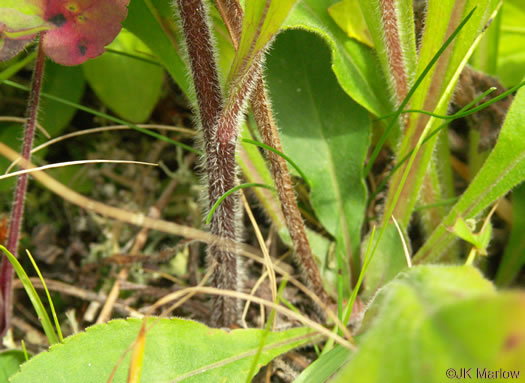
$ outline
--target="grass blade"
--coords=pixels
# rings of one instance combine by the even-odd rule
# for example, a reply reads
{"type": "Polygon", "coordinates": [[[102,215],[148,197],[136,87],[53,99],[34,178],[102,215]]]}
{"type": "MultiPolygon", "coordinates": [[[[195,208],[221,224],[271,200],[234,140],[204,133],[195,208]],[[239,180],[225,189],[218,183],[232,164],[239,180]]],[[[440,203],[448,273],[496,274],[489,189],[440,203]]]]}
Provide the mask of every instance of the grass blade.
{"type": "Polygon", "coordinates": [[[29,297],[41,323],[44,331],[48,340],[51,345],[59,343],[59,341],[47,312],[42,302],[24,269],[18,261],[4,246],[0,245],[0,250],[7,256],[24,287],[25,290],[29,297]]]}

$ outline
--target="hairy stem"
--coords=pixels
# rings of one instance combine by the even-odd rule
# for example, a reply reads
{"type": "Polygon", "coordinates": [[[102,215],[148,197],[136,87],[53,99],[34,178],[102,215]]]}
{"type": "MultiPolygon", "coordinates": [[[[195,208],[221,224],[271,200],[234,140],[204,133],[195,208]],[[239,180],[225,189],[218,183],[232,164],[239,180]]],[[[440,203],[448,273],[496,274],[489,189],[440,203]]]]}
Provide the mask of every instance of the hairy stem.
{"type": "MultiPolygon", "coordinates": [[[[319,270],[312,253],[300,212],[297,206],[293,188],[286,162],[282,157],[272,152],[268,152],[274,178],[287,226],[291,236],[297,256],[305,278],[309,286],[321,300],[328,303],[329,297],[323,285],[319,270]]],[[[255,119],[263,140],[265,144],[272,147],[281,152],[283,151],[276,126],[273,117],[263,78],[259,76],[251,97],[251,105],[254,112],[255,119]]],[[[229,31],[234,47],[238,48],[241,35],[243,14],[238,0],[216,0],[217,7],[229,31]]]]}
{"type": "MultiPolygon", "coordinates": [[[[202,126],[206,160],[206,167],[208,183],[208,201],[210,209],[220,197],[237,184],[235,155],[237,145],[238,129],[255,80],[259,77],[262,53],[253,60],[254,64],[245,71],[233,77],[228,85],[228,96],[223,104],[207,13],[202,0],[178,0],[179,10],[184,31],[197,99],[200,122],[202,126]]],[[[239,260],[236,256],[235,243],[238,239],[240,228],[238,224],[240,216],[238,193],[232,193],[218,207],[212,217],[210,228],[211,233],[220,238],[231,240],[232,245],[226,248],[211,244],[208,249],[208,262],[213,271],[211,282],[215,287],[237,291],[239,286],[239,260]]],[[[224,296],[217,296],[214,301],[211,323],[216,326],[230,326],[238,321],[238,311],[236,299],[224,296]]]]}
{"type": "MultiPolygon", "coordinates": [[[[32,80],[31,91],[29,97],[27,111],[27,119],[24,128],[24,136],[21,154],[24,159],[30,159],[34,139],[39,103],[44,71],[45,61],[45,55],[43,51],[42,42],[43,32],[40,36],[40,41],[38,45],[38,51],[32,80]]],[[[7,242],[7,248],[13,255],[17,256],[17,251],[23,219],[25,195],[27,190],[28,174],[21,174],[17,179],[15,190],[13,203],[10,216],[9,232],[7,242]]],[[[10,326],[10,319],[12,311],[12,284],[14,273],[11,263],[4,257],[2,263],[0,274],[0,308],[1,312],[0,323],[0,334],[3,336],[10,326]]]]}

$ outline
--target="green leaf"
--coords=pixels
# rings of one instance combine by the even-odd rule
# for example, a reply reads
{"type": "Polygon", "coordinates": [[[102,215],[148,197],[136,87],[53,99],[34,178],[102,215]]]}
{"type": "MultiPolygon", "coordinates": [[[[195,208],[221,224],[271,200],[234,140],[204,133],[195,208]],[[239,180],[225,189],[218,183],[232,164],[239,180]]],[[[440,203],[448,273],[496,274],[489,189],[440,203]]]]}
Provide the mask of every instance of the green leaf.
{"type": "Polygon", "coordinates": [[[495,281],[498,286],[507,286],[514,280],[525,263],[525,237],[523,234],[523,229],[525,226],[525,183],[522,183],[512,191],[512,211],[513,221],[510,236],[505,248],[503,256],[496,275],[495,281]]]}
{"type": "Polygon", "coordinates": [[[497,371],[519,371],[522,378],[525,355],[525,331],[523,325],[525,318],[525,294],[508,292],[495,296],[480,296],[446,306],[424,320],[412,340],[414,347],[414,358],[418,355],[419,361],[414,367],[415,381],[443,382],[443,377],[448,368],[453,368],[459,373],[461,368],[472,369],[472,376],[481,379],[478,381],[495,381],[504,382],[512,379],[495,379],[497,371]],[[433,378],[427,380],[428,375],[433,378]]]}
{"type": "Polygon", "coordinates": [[[176,29],[173,20],[173,11],[170,6],[170,2],[163,0],[132,0],[128,7],[128,16],[123,23],[123,27],[135,34],[159,59],[173,79],[185,94],[186,96],[191,97],[190,84],[187,69],[181,57],[182,52],[181,48],[180,37],[175,33],[176,29]]]}
{"type": "Polygon", "coordinates": [[[25,361],[25,356],[23,351],[19,350],[9,350],[0,353],[0,381],[7,382],[10,377],[19,370],[19,366],[25,361]]]}
{"type": "Polygon", "coordinates": [[[497,58],[497,75],[505,86],[510,87],[519,83],[525,75],[525,52],[522,47],[525,46],[525,30],[523,20],[525,20],[525,3],[521,0],[505,0],[502,11],[501,30],[497,58]]]}
{"type": "MultiPolygon", "coordinates": [[[[43,87],[43,91],[54,96],[76,103],[80,102],[85,90],[85,79],[81,68],[76,66],[72,67],[65,67],[48,60],[46,63],[43,87]]],[[[77,111],[74,107],[68,106],[52,100],[41,98],[41,104],[42,112],[40,115],[39,121],[49,134],[53,137],[60,135],[64,129],[70,122],[77,111]]],[[[37,139],[36,144],[42,143],[45,140],[37,139]]]]}
{"type": "Polygon", "coordinates": [[[351,254],[358,260],[361,227],[363,220],[366,202],[366,191],[362,178],[362,170],[370,138],[370,123],[366,111],[355,103],[342,91],[330,69],[330,53],[324,42],[315,35],[304,31],[289,31],[279,36],[267,60],[267,78],[274,109],[278,120],[284,152],[291,157],[306,174],[311,183],[311,203],[320,221],[328,232],[336,238],[338,255],[345,260],[342,279],[345,281],[347,293],[349,289],[349,281],[347,265],[351,254]]]}
{"type": "MultiPolygon", "coordinates": [[[[83,69],[87,80],[97,95],[107,106],[124,119],[137,123],[146,121],[149,117],[160,96],[163,79],[163,69],[153,64],[110,52],[106,52],[98,59],[90,60],[83,64],[83,69]]],[[[115,50],[136,55],[149,52],[147,48],[136,36],[123,30],[109,47],[115,50]]]]}
{"type": "Polygon", "coordinates": [[[269,43],[278,32],[297,0],[251,0],[246,5],[244,14],[241,39],[238,50],[230,71],[228,84],[232,84],[235,78],[243,76],[250,67],[254,59],[263,50],[267,47],[269,43]]]}
{"type": "MultiPolygon", "coordinates": [[[[148,318],[146,330],[146,341],[141,380],[145,382],[169,382],[173,381],[196,382],[245,382],[253,360],[259,346],[264,331],[255,329],[226,331],[218,329],[212,329],[193,321],[181,319],[148,318]]],[[[12,378],[12,383],[34,382],[45,383],[84,383],[88,375],[91,382],[106,382],[121,357],[137,337],[142,321],[135,318],[126,320],[115,320],[108,323],[91,327],[85,332],[66,338],[64,344],[51,347],[50,351],[39,354],[23,365],[21,371],[12,378]]],[[[309,328],[296,328],[284,331],[269,333],[259,360],[258,369],[278,355],[308,342],[316,335],[309,328]]],[[[130,358],[129,352],[118,367],[113,383],[126,382],[130,358]]]]}
{"type": "Polygon", "coordinates": [[[377,116],[385,115],[391,112],[393,108],[388,92],[385,92],[385,79],[381,72],[380,65],[373,49],[366,46],[347,36],[330,17],[327,9],[338,0],[302,0],[294,9],[284,26],[286,28],[300,28],[319,34],[329,45],[332,55],[332,69],[342,89],[359,104],[377,116]]]}
{"type": "MultiPolygon", "coordinates": [[[[398,273],[408,268],[407,262],[400,235],[393,222],[389,222],[382,237],[382,239],[376,234],[371,249],[376,248],[365,275],[365,282],[363,294],[364,298],[369,298],[373,296],[381,286],[393,279],[398,273]],[[376,243],[380,240],[379,244],[376,243]]],[[[368,235],[362,245],[362,254],[361,258],[365,260],[365,254],[363,254],[368,248],[370,240],[370,235],[368,235]]]]}
{"type": "Polygon", "coordinates": [[[329,14],[341,29],[350,37],[356,39],[356,40],[373,48],[374,44],[358,2],[358,0],[343,0],[331,6],[328,9],[329,14]]]}
{"type": "Polygon", "coordinates": [[[446,227],[452,226],[459,215],[466,219],[474,218],[497,199],[507,193],[515,186],[525,179],[525,141],[523,137],[525,133],[523,122],[525,118],[525,92],[522,88],[517,94],[508,112],[495,147],[467,189],[439,227],[437,227],[416,255],[414,262],[431,262],[442,256],[455,240],[456,236],[447,231],[446,227]]]}
{"type": "Polygon", "coordinates": [[[34,28],[43,24],[44,22],[43,18],[44,14],[44,0],[3,0],[0,9],[0,22],[6,26],[8,31],[11,30],[24,30],[34,28]]]}
{"type": "Polygon", "coordinates": [[[516,369],[521,367],[525,356],[524,328],[522,324],[525,317],[525,296],[521,294],[497,294],[492,284],[484,278],[477,269],[466,266],[425,266],[411,268],[381,289],[365,315],[358,339],[358,350],[334,382],[358,382],[362,383],[381,382],[443,382],[448,368],[470,367],[516,369]]]}
{"type": "Polygon", "coordinates": [[[336,347],[320,357],[311,364],[300,374],[298,378],[294,380],[294,383],[324,383],[340,369],[350,359],[352,354],[351,351],[339,345],[336,346],[336,347]]]}

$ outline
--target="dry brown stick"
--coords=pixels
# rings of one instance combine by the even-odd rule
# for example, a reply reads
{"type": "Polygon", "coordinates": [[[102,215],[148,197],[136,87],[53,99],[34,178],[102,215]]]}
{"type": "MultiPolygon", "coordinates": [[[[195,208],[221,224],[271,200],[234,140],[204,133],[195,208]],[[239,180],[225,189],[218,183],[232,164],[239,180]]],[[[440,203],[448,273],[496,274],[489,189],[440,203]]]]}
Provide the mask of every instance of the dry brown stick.
{"type": "MultiPolygon", "coordinates": [[[[306,234],[304,223],[297,205],[289,171],[285,160],[280,156],[268,150],[268,157],[270,161],[274,179],[287,225],[295,250],[301,268],[308,285],[323,302],[329,302],[329,296],[325,289],[306,234]]],[[[264,143],[283,153],[276,125],[274,121],[269,99],[267,95],[263,77],[259,76],[252,94],[251,103],[257,125],[264,143]]],[[[238,0],[215,0],[218,9],[229,31],[234,46],[237,50],[241,35],[243,14],[238,0]]]]}

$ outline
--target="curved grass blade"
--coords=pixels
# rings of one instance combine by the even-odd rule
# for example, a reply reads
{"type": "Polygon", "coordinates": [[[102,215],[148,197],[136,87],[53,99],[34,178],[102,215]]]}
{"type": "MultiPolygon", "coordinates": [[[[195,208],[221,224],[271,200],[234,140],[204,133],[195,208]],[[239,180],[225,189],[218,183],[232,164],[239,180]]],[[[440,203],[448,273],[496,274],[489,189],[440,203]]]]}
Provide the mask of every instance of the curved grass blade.
{"type": "Polygon", "coordinates": [[[149,58],[118,50],[110,48],[105,48],[106,52],[110,52],[110,53],[119,55],[134,59],[140,61],[157,66],[163,67],[162,66],[159,62],[149,58]]]}
{"type": "Polygon", "coordinates": [[[48,340],[51,345],[59,343],[59,341],[47,312],[42,302],[24,269],[18,261],[4,246],[0,245],[0,249],[6,256],[13,266],[14,269],[23,285],[25,290],[28,295],[42,325],[44,331],[48,340]]]}
{"type": "MultiPolygon", "coordinates": [[[[503,99],[509,95],[515,92],[525,85],[525,81],[524,81],[490,100],[471,109],[469,108],[479,101],[492,92],[497,89],[493,86],[479,96],[474,99],[473,101],[456,113],[451,115],[442,115],[434,113],[427,111],[416,109],[410,109],[401,111],[402,114],[411,113],[419,113],[427,115],[435,118],[447,120],[452,120],[465,117],[475,113],[503,99]]],[[[385,119],[396,115],[393,113],[377,118],[377,120],[385,119]]]]}
{"type": "Polygon", "coordinates": [[[275,188],[271,186],[265,184],[253,183],[244,183],[232,188],[223,194],[215,203],[210,210],[207,216],[206,220],[206,224],[210,224],[211,219],[213,215],[213,214],[218,207],[228,196],[237,191],[241,189],[253,187],[260,187],[275,191],[275,188]]]}
{"type": "Polygon", "coordinates": [[[255,145],[273,152],[274,153],[280,156],[286,160],[292,167],[296,169],[300,176],[304,179],[306,183],[310,186],[311,184],[308,178],[301,169],[290,157],[274,148],[270,146],[260,142],[254,140],[248,139],[242,139],[242,141],[251,144],[255,145]]]}
{"type": "MultiPolygon", "coordinates": [[[[99,117],[112,121],[121,125],[126,125],[133,129],[145,134],[180,147],[188,151],[201,155],[202,153],[198,150],[188,145],[171,139],[156,132],[141,128],[135,125],[116,117],[114,117],[105,113],[99,112],[91,108],[51,95],[41,91],[41,97],[56,101],[65,105],[73,107],[99,117]]],[[[3,84],[25,91],[29,91],[30,88],[9,80],[4,80],[3,84]]]]}
{"type": "MultiPolygon", "coordinates": [[[[410,157],[415,149],[410,150],[394,167],[390,172],[387,177],[385,177],[372,194],[369,199],[368,204],[370,204],[376,197],[386,186],[389,181],[395,173],[410,157]]],[[[484,92],[470,103],[458,111],[454,116],[456,116],[454,119],[459,118],[464,116],[456,117],[464,111],[468,111],[468,109],[484,98],[489,94],[495,90],[495,88],[490,88],[484,92]]],[[[453,119],[451,119],[451,121],[444,123],[437,128],[424,138],[421,145],[422,146],[426,143],[450,123],[453,119]]],[[[410,111],[410,112],[419,113],[427,113],[419,110],[410,111]]],[[[447,118],[452,116],[440,116],[443,117],[448,117],[447,118]]],[[[525,82],[521,85],[521,86],[525,85],[525,82]]],[[[508,94],[512,93],[504,92],[508,94]]],[[[498,100],[493,102],[497,102],[498,100]]]]}
{"type": "Polygon", "coordinates": [[[525,91],[523,87],[517,94],[508,112],[496,145],[482,167],[459,200],[442,222],[434,231],[425,243],[418,251],[413,259],[414,263],[432,262],[442,256],[457,238],[454,234],[449,232],[447,228],[453,226],[459,216],[465,219],[474,218],[497,199],[504,195],[515,186],[525,179],[525,143],[523,139],[524,129],[523,121],[525,117],[525,91]]]}
{"type": "Polygon", "coordinates": [[[0,84],[14,75],[28,64],[36,59],[37,54],[36,50],[19,61],[11,65],[1,72],[0,73],[0,84]]]}
{"type": "MultiPolygon", "coordinates": [[[[271,332],[271,328],[274,324],[276,315],[276,310],[272,309],[264,330],[261,336],[261,340],[259,346],[255,355],[247,377],[246,383],[251,383],[251,377],[255,375],[260,358],[264,348],[265,342],[269,333],[271,332]]],[[[287,281],[286,279],[283,279],[279,287],[275,304],[279,304],[282,297],[281,297],[285,287],[286,287],[287,281]]]]}
{"type": "Polygon", "coordinates": [[[50,307],[53,318],[60,342],[62,343],[64,341],[60,325],[53,302],[51,298],[50,294],[44,279],[36,263],[29,250],[25,250],[32,264],[40,279],[46,294],[50,307]]]}

